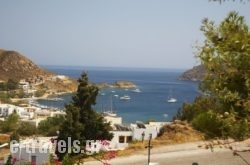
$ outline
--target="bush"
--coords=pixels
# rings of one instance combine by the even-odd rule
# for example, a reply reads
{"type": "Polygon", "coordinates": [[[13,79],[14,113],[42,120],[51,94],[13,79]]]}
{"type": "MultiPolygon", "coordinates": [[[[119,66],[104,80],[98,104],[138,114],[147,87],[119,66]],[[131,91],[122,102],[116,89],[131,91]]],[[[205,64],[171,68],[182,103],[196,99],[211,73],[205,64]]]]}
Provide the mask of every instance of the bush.
{"type": "Polygon", "coordinates": [[[36,126],[30,123],[26,122],[20,122],[19,128],[17,130],[20,135],[24,136],[28,136],[35,135],[37,133],[37,129],[36,126]]]}
{"type": "Polygon", "coordinates": [[[45,120],[41,121],[38,126],[38,132],[43,135],[48,136],[52,136],[57,135],[56,133],[59,129],[60,124],[64,121],[64,117],[62,116],[58,116],[60,117],[49,117],[45,120]]]}
{"type": "Polygon", "coordinates": [[[221,137],[222,135],[223,123],[219,116],[215,113],[211,111],[206,111],[208,112],[203,112],[199,114],[192,120],[192,124],[194,128],[200,131],[205,133],[207,138],[221,137]]]}
{"type": "Polygon", "coordinates": [[[248,121],[242,120],[238,120],[240,121],[236,121],[232,126],[230,132],[231,137],[233,137],[235,139],[239,140],[243,140],[246,138],[244,137],[249,137],[250,135],[250,124],[248,123],[246,122],[248,121]]]}
{"type": "Polygon", "coordinates": [[[10,136],[10,141],[14,140],[18,142],[19,142],[20,138],[20,136],[17,131],[14,131],[10,136]]]}
{"type": "Polygon", "coordinates": [[[44,90],[38,90],[34,93],[35,97],[40,97],[44,95],[46,91],[44,90]]]}

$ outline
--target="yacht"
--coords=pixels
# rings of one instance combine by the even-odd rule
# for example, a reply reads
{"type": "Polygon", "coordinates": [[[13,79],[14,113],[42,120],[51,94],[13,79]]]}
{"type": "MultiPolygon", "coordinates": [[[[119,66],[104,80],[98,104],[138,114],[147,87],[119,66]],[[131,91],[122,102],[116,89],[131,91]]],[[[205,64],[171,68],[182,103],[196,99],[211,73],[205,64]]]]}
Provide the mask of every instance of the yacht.
{"type": "Polygon", "coordinates": [[[132,92],[140,93],[141,91],[141,90],[137,88],[131,91],[134,91],[132,92]]]}
{"type": "Polygon", "coordinates": [[[167,102],[169,103],[173,103],[177,102],[177,99],[172,97],[168,99],[167,102]]]}
{"type": "Polygon", "coordinates": [[[130,100],[131,99],[129,95],[125,95],[119,98],[122,100],[130,100]]]}

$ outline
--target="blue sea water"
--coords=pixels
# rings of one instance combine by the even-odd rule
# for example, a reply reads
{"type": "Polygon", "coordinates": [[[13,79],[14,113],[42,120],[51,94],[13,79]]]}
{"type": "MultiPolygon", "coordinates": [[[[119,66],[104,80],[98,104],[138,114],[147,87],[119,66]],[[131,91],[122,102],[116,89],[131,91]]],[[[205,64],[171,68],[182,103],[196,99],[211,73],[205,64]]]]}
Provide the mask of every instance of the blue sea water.
{"type": "MultiPolygon", "coordinates": [[[[157,121],[171,121],[173,116],[175,115],[184,102],[192,102],[199,93],[198,90],[198,82],[182,81],[178,80],[178,76],[183,73],[184,70],[163,69],[139,69],[117,68],[80,67],[52,66],[45,66],[45,68],[58,74],[68,76],[77,79],[83,71],[87,72],[90,82],[97,83],[107,83],[112,84],[116,81],[121,80],[130,81],[136,84],[138,88],[142,92],[135,92],[130,89],[115,89],[111,88],[101,89],[96,101],[95,110],[100,112],[111,108],[111,99],[112,101],[112,108],[118,115],[122,117],[124,123],[129,123],[138,121],[142,121],[144,122],[153,119],[157,121]],[[168,103],[167,100],[170,94],[178,100],[174,103],[168,103]],[[124,95],[129,95],[131,99],[126,101],[119,98],[124,95]],[[115,97],[114,95],[119,95],[119,97],[115,97]]],[[[44,105],[57,107],[63,109],[65,104],[71,100],[71,94],[60,96],[64,100],[55,102],[56,101],[39,100],[39,103],[44,105]]]]}

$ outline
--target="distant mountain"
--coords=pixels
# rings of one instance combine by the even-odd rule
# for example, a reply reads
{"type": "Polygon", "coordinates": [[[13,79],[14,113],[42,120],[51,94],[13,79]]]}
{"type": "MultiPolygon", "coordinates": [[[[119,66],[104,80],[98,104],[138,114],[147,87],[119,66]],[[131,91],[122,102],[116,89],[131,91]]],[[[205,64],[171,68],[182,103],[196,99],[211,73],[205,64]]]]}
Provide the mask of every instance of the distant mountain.
{"type": "Polygon", "coordinates": [[[18,80],[23,79],[33,78],[37,76],[51,76],[55,75],[55,74],[46,70],[41,68],[35,64],[30,60],[16,51],[12,51],[0,49],[0,80],[4,80],[5,81],[9,79],[14,79],[18,80]]]}
{"type": "Polygon", "coordinates": [[[186,71],[180,76],[179,75],[179,80],[185,80],[198,81],[202,80],[206,70],[205,71],[205,67],[202,65],[197,65],[199,66],[194,66],[193,68],[186,71]]]}

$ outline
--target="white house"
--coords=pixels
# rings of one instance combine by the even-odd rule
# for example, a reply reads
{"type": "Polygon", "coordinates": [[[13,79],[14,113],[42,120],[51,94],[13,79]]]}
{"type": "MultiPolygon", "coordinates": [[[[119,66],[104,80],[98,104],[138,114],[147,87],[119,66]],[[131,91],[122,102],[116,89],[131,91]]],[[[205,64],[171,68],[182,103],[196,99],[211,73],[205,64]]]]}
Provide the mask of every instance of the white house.
{"type": "Polygon", "coordinates": [[[111,131],[113,134],[113,138],[110,143],[110,147],[114,148],[115,149],[121,150],[127,147],[128,147],[129,143],[133,141],[140,141],[149,140],[150,136],[152,139],[156,138],[159,132],[161,127],[168,123],[169,122],[150,122],[149,124],[145,124],[141,122],[138,122],[134,124],[130,124],[130,126],[125,126],[121,124],[114,124],[114,128],[113,131],[111,131]]]}
{"type": "Polygon", "coordinates": [[[150,122],[149,124],[145,124],[141,122],[138,122],[130,124],[130,126],[124,126],[122,123],[122,118],[118,116],[115,113],[108,111],[102,113],[103,116],[106,121],[111,123],[111,125],[113,129],[112,134],[113,132],[113,138],[110,143],[109,148],[118,149],[116,150],[121,150],[127,147],[128,147],[129,143],[133,141],[142,141],[147,140],[151,137],[152,139],[156,138],[162,126],[168,123],[169,122],[150,122]]]}
{"type": "Polygon", "coordinates": [[[25,93],[29,93],[30,87],[30,86],[29,82],[27,82],[24,80],[20,80],[19,84],[19,88],[22,88],[25,93]]]}
{"type": "Polygon", "coordinates": [[[50,160],[50,154],[54,153],[54,148],[53,143],[52,143],[50,138],[48,137],[38,137],[40,138],[36,138],[28,139],[24,140],[19,143],[11,144],[10,146],[10,150],[12,157],[12,158],[16,159],[17,163],[27,162],[31,162],[37,165],[42,165],[49,162],[50,160]]]}
{"type": "Polygon", "coordinates": [[[20,115],[21,115],[22,112],[25,112],[25,109],[23,107],[19,107],[14,105],[8,104],[0,104],[0,117],[6,117],[13,113],[15,110],[17,114],[20,115]]]}

